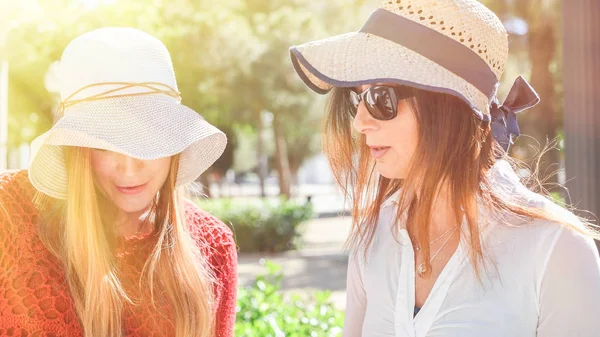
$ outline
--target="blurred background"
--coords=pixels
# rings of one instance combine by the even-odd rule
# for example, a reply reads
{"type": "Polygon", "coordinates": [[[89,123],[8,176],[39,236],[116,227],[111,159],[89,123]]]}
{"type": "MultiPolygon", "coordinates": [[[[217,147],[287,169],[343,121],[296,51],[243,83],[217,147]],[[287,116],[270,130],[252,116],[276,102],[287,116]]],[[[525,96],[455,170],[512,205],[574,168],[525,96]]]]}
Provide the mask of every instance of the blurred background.
{"type": "MultiPolygon", "coordinates": [[[[342,247],[350,225],[344,200],[335,185],[326,159],[320,152],[320,130],[324,99],[308,90],[295,74],[289,60],[288,46],[359,29],[380,0],[217,0],[0,0],[0,169],[27,169],[30,141],[51,127],[58,101],[55,65],[69,40],[92,29],[108,26],[129,26],[141,29],[161,39],[170,50],[184,104],[192,108],[227,134],[229,145],[224,155],[199,181],[193,192],[198,203],[233,227],[240,247],[240,292],[236,336],[338,336],[343,318],[346,257],[342,247]]],[[[537,107],[519,115],[522,135],[511,149],[511,155],[529,164],[518,173],[526,177],[538,172],[544,186],[557,199],[587,211],[579,214],[592,219],[600,210],[598,170],[600,166],[600,103],[595,83],[600,74],[600,23],[600,2],[596,0],[487,0],[482,2],[498,14],[510,35],[510,57],[499,95],[502,101],[518,74],[524,75],[543,98],[537,107]]]]}

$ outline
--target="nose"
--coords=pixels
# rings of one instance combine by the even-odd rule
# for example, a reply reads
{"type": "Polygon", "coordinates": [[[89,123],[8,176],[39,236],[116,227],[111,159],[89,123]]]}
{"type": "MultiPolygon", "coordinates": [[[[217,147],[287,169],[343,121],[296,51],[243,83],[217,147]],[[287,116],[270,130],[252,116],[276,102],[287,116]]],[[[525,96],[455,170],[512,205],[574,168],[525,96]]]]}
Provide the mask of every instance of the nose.
{"type": "Polygon", "coordinates": [[[143,161],[123,154],[118,154],[119,158],[118,159],[118,171],[122,174],[127,176],[131,176],[135,175],[140,172],[143,167],[144,163],[143,161]]]}
{"type": "Polygon", "coordinates": [[[354,129],[358,132],[362,134],[366,134],[367,132],[376,130],[379,128],[378,121],[374,119],[368,111],[363,101],[361,101],[358,106],[356,116],[355,116],[352,124],[354,129]]]}

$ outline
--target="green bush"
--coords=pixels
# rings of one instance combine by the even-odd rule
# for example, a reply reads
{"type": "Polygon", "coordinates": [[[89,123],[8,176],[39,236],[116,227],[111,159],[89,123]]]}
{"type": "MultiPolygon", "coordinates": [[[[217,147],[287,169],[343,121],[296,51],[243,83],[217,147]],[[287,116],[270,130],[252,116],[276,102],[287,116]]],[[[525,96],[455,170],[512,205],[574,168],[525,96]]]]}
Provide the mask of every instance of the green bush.
{"type": "Polygon", "coordinates": [[[290,200],[275,200],[255,199],[248,201],[225,199],[198,200],[199,207],[211,213],[231,227],[235,234],[237,243],[241,252],[280,252],[296,248],[297,240],[300,235],[300,225],[313,217],[312,207],[309,203],[302,205],[290,200]]]}
{"type": "Polygon", "coordinates": [[[332,337],[341,335],[344,317],[343,312],[335,308],[331,302],[329,291],[316,291],[310,294],[290,293],[285,295],[280,291],[282,276],[279,265],[267,262],[268,273],[257,277],[253,285],[249,287],[238,289],[237,314],[235,329],[235,336],[254,337],[332,337]]]}

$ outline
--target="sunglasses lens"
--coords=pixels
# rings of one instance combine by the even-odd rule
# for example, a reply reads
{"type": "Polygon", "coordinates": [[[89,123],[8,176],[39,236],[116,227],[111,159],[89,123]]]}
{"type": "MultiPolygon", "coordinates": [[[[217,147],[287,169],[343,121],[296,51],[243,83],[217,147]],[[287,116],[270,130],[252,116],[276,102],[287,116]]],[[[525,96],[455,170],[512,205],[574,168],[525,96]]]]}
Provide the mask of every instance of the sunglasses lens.
{"type": "Polygon", "coordinates": [[[380,120],[389,120],[394,118],[397,113],[397,103],[394,92],[394,89],[390,87],[379,86],[370,88],[365,98],[367,108],[373,117],[380,120]]]}

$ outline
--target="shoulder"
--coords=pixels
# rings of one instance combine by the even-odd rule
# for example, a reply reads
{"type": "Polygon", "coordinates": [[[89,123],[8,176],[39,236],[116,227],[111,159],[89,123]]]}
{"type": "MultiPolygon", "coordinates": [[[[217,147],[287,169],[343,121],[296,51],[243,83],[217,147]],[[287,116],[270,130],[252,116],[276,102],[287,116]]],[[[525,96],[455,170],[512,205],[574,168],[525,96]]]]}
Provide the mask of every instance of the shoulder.
{"type": "Polygon", "coordinates": [[[506,228],[509,235],[517,235],[522,237],[526,240],[534,240],[540,242],[544,238],[548,239],[550,247],[554,242],[564,231],[571,232],[577,232],[583,234],[591,235],[587,227],[579,218],[566,208],[558,205],[554,202],[546,197],[536,193],[529,191],[526,198],[522,202],[532,209],[539,211],[550,219],[533,218],[517,215],[504,211],[500,218],[500,223],[506,228]]]}
{"type": "Polygon", "coordinates": [[[559,217],[552,213],[547,213],[547,208],[552,206],[545,205],[539,209],[555,218],[554,220],[527,217],[510,213],[506,211],[498,218],[492,220],[487,241],[493,245],[495,244],[512,247],[521,254],[526,254],[532,257],[541,257],[545,256],[552,250],[555,243],[559,236],[565,231],[575,231],[586,227],[571,214],[572,218],[566,219],[569,212],[563,209],[559,217]]]}
{"type": "Polygon", "coordinates": [[[220,267],[224,264],[234,263],[232,262],[237,259],[237,249],[232,230],[220,220],[211,214],[201,209],[191,201],[186,199],[185,202],[185,209],[186,221],[190,234],[199,246],[214,267],[220,267]]]}
{"type": "Polygon", "coordinates": [[[500,232],[506,241],[519,240],[528,242],[528,246],[537,246],[543,249],[551,249],[559,236],[564,230],[579,232],[584,232],[586,228],[576,216],[547,197],[534,192],[521,183],[520,179],[513,170],[508,162],[501,160],[494,165],[488,176],[497,196],[511,203],[522,205],[548,216],[551,220],[527,217],[514,214],[506,210],[499,213],[493,211],[487,212],[488,208],[483,206],[484,215],[490,214],[493,219],[492,221],[501,226],[492,225],[493,232],[500,232]]]}
{"type": "Polygon", "coordinates": [[[16,271],[15,266],[22,262],[32,258],[39,258],[38,253],[44,250],[43,246],[37,236],[37,216],[38,212],[32,201],[35,191],[33,187],[29,182],[27,171],[4,171],[0,173],[0,242],[3,246],[0,249],[0,257],[5,261],[4,265],[0,264],[0,283],[2,283],[1,277],[6,273],[16,271]],[[3,268],[9,267],[8,271],[3,268]]]}
{"type": "Polygon", "coordinates": [[[233,235],[232,230],[220,220],[208,212],[201,209],[191,201],[186,199],[185,202],[185,209],[186,221],[191,234],[194,238],[205,241],[210,244],[219,245],[225,245],[234,244],[233,235]]]}
{"type": "Polygon", "coordinates": [[[549,200],[540,196],[537,200],[538,208],[554,220],[528,218],[507,214],[500,223],[494,226],[486,240],[486,244],[500,257],[508,258],[512,261],[518,261],[528,270],[534,273],[536,279],[541,280],[549,264],[553,264],[559,261],[581,261],[585,260],[591,263],[597,263],[598,253],[593,239],[594,233],[571,212],[549,200]]]}
{"type": "Polygon", "coordinates": [[[21,170],[17,171],[0,171],[0,218],[9,216],[13,221],[20,217],[32,215],[36,213],[37,211],[32,201],[35,194],[35,189],[31,184],[26,170],[21,170]]]}
{"type": "Polygon", "coordinates": [[[9,170],[5,171],[0,171],[0,190],[3,194],[8,195],[14,197],[20,196],[31,195],[34,193],[34,188],[30,183],[27,170],[9,170]]]}

